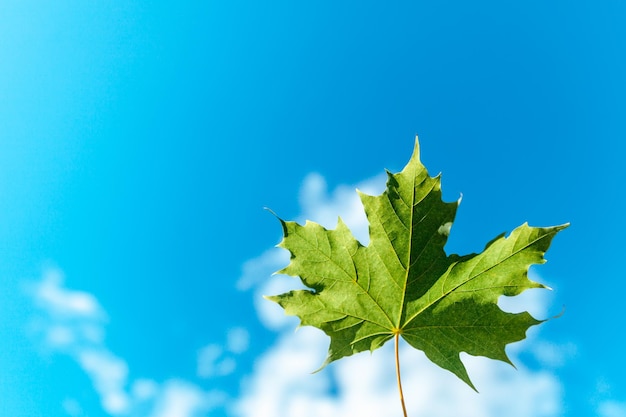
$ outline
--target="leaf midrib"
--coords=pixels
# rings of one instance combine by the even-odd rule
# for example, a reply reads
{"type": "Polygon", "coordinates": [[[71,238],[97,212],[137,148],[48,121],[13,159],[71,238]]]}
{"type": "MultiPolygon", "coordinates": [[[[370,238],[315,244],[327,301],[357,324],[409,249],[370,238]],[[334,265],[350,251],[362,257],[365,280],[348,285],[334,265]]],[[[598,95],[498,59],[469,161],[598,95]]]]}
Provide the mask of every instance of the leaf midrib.
{"type": "MultiPolygon", "coordinates": [[[[412,191],[410,213],[409,242],[408,246],[407,257],[403,288],[402,289],[402,296],[397,323],[397,327],[401,328],[401,322],[405,307],[405,301],[408,285],[410,271],[413,265],[418,261],[427,246],[425,244],[420,253],[412,263],[411,261],[411,257],[413,245],[413,236],[414,230],[413,219],[415,211],[415,207],[426,199],[437,185],[437,181],[433,181],[432,185],[428,191],[420,201],[415,202],[417,175],[412,175],[412,191]]],[[[427,175],[420,184],[422,184],[427,181],[429,177],[427,175]]],[[[426,215],[431,212],[429,210],[426,215]]],[[[428,240],[429,243],[432,236],[428,240]]]]}

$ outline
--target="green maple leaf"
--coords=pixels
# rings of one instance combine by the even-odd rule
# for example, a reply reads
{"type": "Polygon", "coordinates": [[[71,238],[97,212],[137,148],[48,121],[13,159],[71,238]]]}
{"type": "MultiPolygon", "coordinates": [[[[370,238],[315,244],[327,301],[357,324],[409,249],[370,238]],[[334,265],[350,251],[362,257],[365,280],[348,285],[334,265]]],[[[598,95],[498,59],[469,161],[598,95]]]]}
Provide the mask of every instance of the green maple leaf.
{"type": "Polygon", "coordinates": [[[450,371],[474,388],[460,357],[461,352],[511,363],[505,351],[505,345],[524,339],[528,328],[541,322],[526,312],[515,314],[502,311],[496,303],[500,295],[515,296],[529,288],[546,288],[541,284],[529,280],[527,274],[530,265],[545,262],[543,256],[556,233],[569,225],[542,228],[523,225],[517,228],[507,237],[503,234],[489,242],[482,253],[463,256],[445,254],[444,248],[459,202],[447,203],[441,200],[440,177],[430,177],[419,159],[419,145],[416,137],[415,149],[410,161],[399,174],[388,173],[387,189],[381,196],[371,196],[359,193],[369,224],[370,243],[366,247],[356,240],[340,217],[334,231],[309,221],[304,225],[281,220],[284,236],[279,246],[291,252],[290,264],[278,273],[299,277],[309,290],[297,290],[267,298],[280,304],[289,315],[297,315],[301,320],[301,325],[310,325],[323,330],[331,340],[326,364],[361,351],[377,349],[390,339],[400,336],[413,347],[423,351],[432,362],[450,371]]]}

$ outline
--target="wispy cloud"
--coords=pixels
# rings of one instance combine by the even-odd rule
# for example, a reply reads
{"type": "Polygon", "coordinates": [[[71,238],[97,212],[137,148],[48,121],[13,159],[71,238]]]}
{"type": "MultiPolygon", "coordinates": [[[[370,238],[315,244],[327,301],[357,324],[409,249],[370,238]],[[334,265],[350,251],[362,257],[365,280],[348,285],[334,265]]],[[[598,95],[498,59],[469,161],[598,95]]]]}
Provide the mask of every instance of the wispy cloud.
{"type": "Polygon", "coordinates": [[[77,347],[98,346],[102,344],[104,335],[103,328],[108,318],[95,297],[86,292],[70,290],[63,288],[63,274],[57,269],[47,269],[41,281],[28,285],[28,290],[32,297],[35,305],[41,314],[31,324],[31,328],[38,336],[43,338],[43,345],[48,348],[57,350],[73,352],[77,347]]]}
{"type": "MultiPolygon", "coordinates": [[[[277,249],[266,252],[248,263],[240,282],[246,282],[240,288],[254,288],[257,310],[263,324],[279,333],[278,342],[257,359],[254,371],[242,384],[242,393],[233,410],[236,415],[243,417],[319,417],[345,415],[373,416],[388,415],[399,407],[392,348],[389,344],[371,354],[361,353],[334,363],[320,372],[311,374],[323,361],[329,341],[321,331],[308,327],[294,329],[298,323],[297,318],[286,316],[280,307],[262,299],[261,295],[280,293],[300,286],[298,278],[270,274],[286,265],[288,261],[286,251],[277,249]]],[[[518,356],[522,352],[533,354],[540,363],[562,348],[540,339],[537,331],[531,331],[526,342],[517,343],[507,350],[519,369],[499,362],[464,355],[463,359],[481,395],[477,394],[454,376],[429,362],[422,353],[407,346],[401,348],[403,380],[410,415],[484,417],[516,416],[523,417],[545,417],[561,415],[562,385],[547,365],[544,371],[526,368],[518,356]],[[528,347],[533,345],[543,346],[535,352],[528,347]]],[[[323,177],[313,173],[304,182],[300,196],[302,211],[299,221],[309,219],[333,229],[339,214],[362,243],[367,244],[367,222],[355,187],[369,194],[379,194],[384,188],[384,177],[377,177],[353,187],[343,185],[330,192],[323,177]]],[[[528,291],[520,297],[501,298],[501,306],[508,311],[529,310],[538,317],[546,317],[547,291],[528,291]]]]}
{"type": "Polygon", "coordinates": [[[247,330],[241,327],[237,327],[229,330],[224,344],[217,344],[213,343],[203,347],[198,351],[197,370],[197,375],[201,378],[208,378],[216,376],[223,376],[231,374],[236,370],[236,361],[235,356],[239,355],[247,351],[249,343],[249,334],[247,330]]]}
{"type": "MultiPolygon", "coordinates": [[[[107,320],[106,314],[94,296],[85,292],[67,289],[63,286],[63,274],[57,269],[47,269],[41,281],[30,284],[29,289],[35,305],[38,307],[39,314],[30,327],[33,333],[41,339],[41,345],[44,349],[69,355],[88,375],[100,397],[103,409],[112,416],[130,412],[131,400],[125,389],[128,377],[128,367],[125,361],[111,353],[104,344],[104,326],[107,320]]],[[[70,415],[76,415],[80,408],[74,399],[64,405],[70,415]]]]}
{"type": "Polygon", "coordinates": [[[352,231],[355,237],[363,244],[367,244],[369,240],[367,220],[359,198],[356,189],[364,193],[372,195],[380,194],[384,190],[386,175],[379,175],[373,178],[363,181],[356,186],[340,185],[333,190],[329,192],[326,180],[320,174],[311,173],[304,180],[300,192],[299,200],[302,208],[302,212],[298,220],[303,222],[305,220],[313,220],[327,228],[334,228],[337,222],[338,217],[342,218],[352,231]]]}
{"type": "Polygon", "coordinates": [[[76,349],[75,357],[83,370],[85,371],[92,381],[96,390],[100,396],[102,405],[105,411],[111,414],[116,415],[125,413],[130,411],[131,399],[125,390],[128,378],[128,367],[125,361],[110,352],[103,348],[80,348],[76,349]]]}
{"type": "MultiPolygon", "coordinates": [[[[61,271],[49,268],[40,281],[30,284],[28,290],[39,313],[30,328],[33,334],[38,337],[43,348],[54,353],[68,355],[87,374],[100,398],[102,409],[111,416],[189,417],[207,414],[211,410],[225,404],[228,395],[218,390],[205,390],[193,382],[174,378],[159,383],[151,379],[145,378],[130,380],[128,362],[111,352],[105,342],[106,313],[92,294],[65,288],[61,271]]],[[[217,368],[217,372],[205,370],[210,365],[204,364],[204,372],[212,375],[230,373],[234,367],[234,355],[246,351],[248,342],[248,332],[242,328],[234,328],[228,334],[224,349],[219,351],[217,357],[222,361],[211,365],[217,368]],[[230,354],[227,361],[219,356],[225,352],[230,354]]],[[[61,403],[68,415],[78,417],[84,415],[81,405],[75,398],[67,398],[61,403]]]]}
{"type": "Polygon", "coordinates": [[[236,364],[234,359],[226,354],[222,346],[215,344],[210,344],[200,349],[198,353],[197,370],[198,377],[207,378],[215,376],[223,376],[231,374],[235,370],[236,364]]]}
{"type": "Polygon", "coordinates": [[[159,391],[157,392],[154,409],[150,417],[189,417],[201,415],[205,415],[211,410],[223,404],[226,399],[226,394],[219,391],[212,391],[208,392],[201,389],[196,385],[184,380],[173,379],[168,381],[161,385],[159,391]]]}

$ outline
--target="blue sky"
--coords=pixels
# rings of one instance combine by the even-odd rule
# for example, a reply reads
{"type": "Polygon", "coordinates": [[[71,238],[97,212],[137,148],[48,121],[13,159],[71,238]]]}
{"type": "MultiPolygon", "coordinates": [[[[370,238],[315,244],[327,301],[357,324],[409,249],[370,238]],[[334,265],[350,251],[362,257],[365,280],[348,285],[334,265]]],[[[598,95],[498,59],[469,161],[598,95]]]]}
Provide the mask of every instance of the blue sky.
{"type": "Polygon", "coordinates": [[[423,162],[433,175],[441,172],[445,200],[463,199],[446,250],[461,254],[478,251],[492,238],[527,221],[537,227],[572,222],[554,241],[546,264],[532,269],[535,278],[555,289],[550,294],[528,294],[522,302],[538,316],[565,315],[544,325],[510,350],[519,370],[474,358],[465,359],[481,395],[409,350],[404,351],[407,405],[412,416],[626,416],[622,283],[626,277],[620,265],[623,253],[626,109],[626,6],[621,1],[431,2],[190,2],[100,2],[7,0],[0,7],[0,416],[217,416],[294,417],[399,413],[394,384],[390,349],[357,355],[312,376],[324,356],[328,341],[315,329],[300,329],[260,295],[297,285],[294,281],[270,275],[288,261],[275,246],[280,239],[281,228],[265,206],[287,219],[312,219],[332,226],[340,213],[359,237],[367,235],[354,188],[382,192],[384,169],[399,171],[409,159],[416,133],[420,138],[423,162]]]}

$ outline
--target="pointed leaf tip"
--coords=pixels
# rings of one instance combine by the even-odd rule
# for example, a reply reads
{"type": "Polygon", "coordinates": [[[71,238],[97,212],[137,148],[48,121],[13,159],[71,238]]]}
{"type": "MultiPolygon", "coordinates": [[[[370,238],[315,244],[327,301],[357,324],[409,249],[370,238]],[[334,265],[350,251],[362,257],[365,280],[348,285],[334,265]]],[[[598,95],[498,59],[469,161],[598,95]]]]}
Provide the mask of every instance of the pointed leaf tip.
{"type": "Polygon", "coordinates": [[[420,159],[420,146],[418,136],[416,134],[415,138],[415,141],[412,155],[410,159],[411,160],[415,159],[419,161],[420,159]]]}

